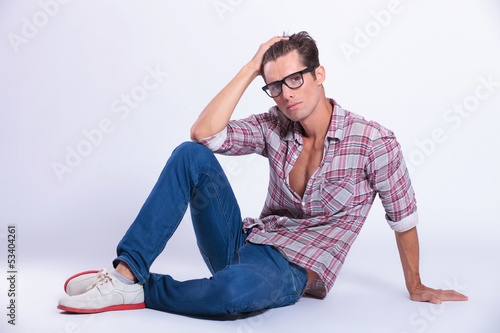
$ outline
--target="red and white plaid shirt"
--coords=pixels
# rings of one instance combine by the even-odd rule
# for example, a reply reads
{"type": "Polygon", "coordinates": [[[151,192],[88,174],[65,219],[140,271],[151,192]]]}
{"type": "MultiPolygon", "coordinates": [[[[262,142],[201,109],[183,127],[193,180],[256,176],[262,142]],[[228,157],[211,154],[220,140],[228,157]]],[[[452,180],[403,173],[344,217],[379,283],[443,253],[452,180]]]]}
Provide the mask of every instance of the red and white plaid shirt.
{"type": "Polygon", "coordinates": [[[300,154],[303,144],[300,124],[289,120],[279,110],[277,106],[271,108],[268,113],[254,115],[242,120],[230,121],[225,129],[214,136],[198,141],[216,153],[228,155],[240,155],[256,153],[268,158],[270,169],[270,180],[265,205],[259,218],[244,218],[244,230],[252,230],[246,241],[258,244],[266,244],[275,247],[290,261],[302,267],[315,271],[320,277],[308,288],[307,293],[323,299],[333,285],[351,246],[359,233],[377,193],[380,197],[386,213],[386,219],[392,229],[399,232],[411,229],[418,223],[416,201],[400,147],[392,131],[343,109],[330,99],[334,107],[330,125],[324,143],[324,158],[308,182],[302,199],[290,186],[289,175],[300,154]]]}

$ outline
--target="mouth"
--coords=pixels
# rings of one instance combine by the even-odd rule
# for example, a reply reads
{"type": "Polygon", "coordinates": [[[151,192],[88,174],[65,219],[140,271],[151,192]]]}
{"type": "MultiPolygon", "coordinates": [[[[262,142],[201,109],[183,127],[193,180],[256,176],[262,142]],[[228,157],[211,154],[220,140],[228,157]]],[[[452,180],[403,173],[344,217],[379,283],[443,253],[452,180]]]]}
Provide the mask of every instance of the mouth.
{"type": "Polygon", "coordinates": [[[298,107],[301,103],[302,102],[298,102],[290,104],[287,107],[286,106],[287,110],[292,111],[298,108],[298,107]]]}

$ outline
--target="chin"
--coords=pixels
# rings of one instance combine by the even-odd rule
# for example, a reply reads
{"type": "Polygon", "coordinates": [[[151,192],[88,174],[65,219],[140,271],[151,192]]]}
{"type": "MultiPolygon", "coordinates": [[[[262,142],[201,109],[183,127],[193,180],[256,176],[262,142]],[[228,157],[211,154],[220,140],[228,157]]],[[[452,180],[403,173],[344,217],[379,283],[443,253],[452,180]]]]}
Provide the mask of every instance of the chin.
{"type": "Polygon", "coordinates": [[[288,112],[281,112],[290,120],[296,122],[296,121],[300,121],[300,117],[295,116],[297,115],[291,114],[288,112]]]}
{"type": "Polygon", "coordinates": [[[293,111],[289,111],[285,108],[287,107],[279,107],[280,111],[289,119],[295,121],[299,121],[299,118],[301,118],[298,110],[293,111]],[[284,110],[286,111],[283,111],[284,110]]]}
{"type": "Polygon", "coordinates": [[[298,122],[299,122],[307,118],[307,115],[303,113],[305,112],[301,112],[298,110],[296,110],[291,112],[289,111],[285,113],[284,113],[287,118],[293,121],[298,122]]]}

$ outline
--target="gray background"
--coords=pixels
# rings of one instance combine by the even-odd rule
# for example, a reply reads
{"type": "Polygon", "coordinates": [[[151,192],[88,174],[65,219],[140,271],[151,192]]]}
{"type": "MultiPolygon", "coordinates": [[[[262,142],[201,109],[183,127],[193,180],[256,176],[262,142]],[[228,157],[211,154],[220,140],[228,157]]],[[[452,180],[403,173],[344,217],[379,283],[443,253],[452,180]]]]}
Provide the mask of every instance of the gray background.
{"type": "MultiPolygon", "coordinates": [[[[7,317],[0,311],[1,332],[103,332],[117,326],[127,331],[147,330],[217,332],[269,332],[279,330],[301,331],[327,328],[343,332],[497,332],[500,325],[494,321],[500,302],[492,296],[499,292],[498,197],[500,155],[496,144],[500,101],[500,23],[500,5],[495,1],[266,1],[262,0],[154,1],[0,1],[0,210],[0,276],[6,273],[7,225],[16,224],[18,236],[18,327],[6,325],[7,317]],[[189,138],[189,128],[203,108],[254,54],[259,45],[275,35],[306,30],[316,39],[327,74],[326,93],[345,108],[380,123],[396,132],[410,168],[419,206],[422,280],[435,288],[454,287],[470,296],[470,302],[436,306],[408,301],[394,238],[378,199],[330,295],[324,300],[303,299],[293,307],[269,311],[258,317],[231,322],[205,321],[148,310],[77,316],[63,315],[55,308],[66,278],[80,271],[111,266],[115,248],[149,193],[173,148],[189,138]]],[[[244,216],[258,216],[265,198],[268,169],[266,161],[258,156],[219,158],[234,187],[244,216]]],[[[209,276],[196,248],[189,215],[152,269],[182,279],[209,276]]],[[[246,92],[234,114],[234,119],[266,111],[274,104],[260,89],[264,81],[258,77],[246,92]]],[[[7,304],[7,280],[0,278],[0,308],[7,304]]]]}

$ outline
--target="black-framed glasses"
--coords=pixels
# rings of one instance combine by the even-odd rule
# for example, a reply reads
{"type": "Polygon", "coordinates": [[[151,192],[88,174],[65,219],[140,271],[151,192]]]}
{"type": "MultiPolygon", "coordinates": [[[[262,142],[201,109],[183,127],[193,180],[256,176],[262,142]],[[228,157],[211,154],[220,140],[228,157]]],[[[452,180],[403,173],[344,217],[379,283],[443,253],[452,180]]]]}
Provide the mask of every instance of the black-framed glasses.
{"type": "Polygon", "coordinates": [[[314,71],[316,67],[314,66],[310,66],[301,71],[296,72],[289,75],[281,80],[270,83],[261,88],[266,92],[271,98],[275,98],[282,94],[282,85],[285,84],[288,88],[292,89],[296,89],[300,87],[304,84],[303,74],[314,71]]]}

